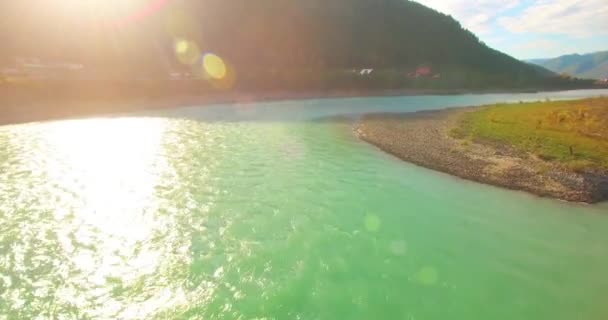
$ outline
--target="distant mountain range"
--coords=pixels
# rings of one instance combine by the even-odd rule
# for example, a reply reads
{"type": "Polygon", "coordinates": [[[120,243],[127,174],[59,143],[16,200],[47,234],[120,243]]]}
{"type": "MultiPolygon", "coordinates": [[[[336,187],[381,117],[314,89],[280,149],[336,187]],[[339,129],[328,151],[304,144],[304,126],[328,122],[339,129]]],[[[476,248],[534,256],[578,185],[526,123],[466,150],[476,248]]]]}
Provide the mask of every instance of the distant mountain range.
{"type": "Polygon", "coordinates": [[[545,59],[535,59],[529,60],[526,62],[536,64],[557,73],[565,73],[580,78],[603,79],[608,78],[608,51],[602,51],[583,55],[577,54],[566,55],[555,58],[545,59]]]}

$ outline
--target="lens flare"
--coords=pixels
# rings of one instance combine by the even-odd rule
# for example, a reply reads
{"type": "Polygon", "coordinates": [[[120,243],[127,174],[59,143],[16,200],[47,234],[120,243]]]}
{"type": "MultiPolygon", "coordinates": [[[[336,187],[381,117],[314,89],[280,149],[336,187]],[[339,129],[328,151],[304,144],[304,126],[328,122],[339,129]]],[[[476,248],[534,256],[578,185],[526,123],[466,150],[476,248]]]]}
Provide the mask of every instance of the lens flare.
{"type": "Polygon", "coordinates": [[[188,49],[188,42],[183,40],[182,41],[178,41],[175,46],[175,49],[177,54],[181,54],[185,53],[188,49]]]}
{"type": "Polygon", "coordinates": [[[204,69],[211,79],[222,79],[226,77],[227,69],[226,65],[223,60],[223,59],[216,55],[211,53],[207,53],[203,58],[203,65],[204,69]]]}
{"type": "Polygon", "coordinates": [[[431,286],[435,285],[438,283],[439,279],[439,275],[436,269],[432,267],[426,267],[422,268],[417,274],[416,277],[419,283],[424,285],[431,286]]]}
{"type": "Polygon", "coordinates": [[[376,232],[380,229],[381,225],[381,221],[379,217],[375,215],[370,214],[365,217],[365,222],[364,220],[365,228],[370,232],[376,232]]]}
{"type": "Polygon", "coordinates": [[[198,46],[195,42],[183,39],[180,39],[175,42],[174,49],[177,60],[182,64],[191,65],[195,64],[198,60],[200,56],[200,50],[198,46]]]}
{"type": "Polygon", "coordinates": [[[209,78],[209,82],[213,88],[224,91],[231,90],[236,86],[237,78],[236,70],[230,64],[225,61],[226,73],[225,77],[221,79],[217,79],[209,78]]]}

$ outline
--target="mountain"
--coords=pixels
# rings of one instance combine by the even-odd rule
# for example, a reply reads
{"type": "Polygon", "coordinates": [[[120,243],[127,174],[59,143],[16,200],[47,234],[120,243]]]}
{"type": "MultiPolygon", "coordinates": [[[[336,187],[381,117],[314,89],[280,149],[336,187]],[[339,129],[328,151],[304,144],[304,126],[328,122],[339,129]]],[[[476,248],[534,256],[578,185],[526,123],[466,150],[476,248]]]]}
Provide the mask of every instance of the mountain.
{"type": "Polygon", "coordinates": [[[608,78],[608,51],[603,51],[583,55],[577,54],[566,55],[555,58],[547,59],[536,59],[528,60],[528,62],[538,65],[558,73],[565,73],[580,78],[603,79],[608,78]]]}
{"type": "Polygon", "coordinates": [[[340,82],[344,87],[354,82],[352,74],[343,76],[342,71],[360,68],[374,68],[377,85],[393,87],[414,86],[510,88],[540,86],[553,74],[541,68],[517,60],[486,45],[454,19],[413,1],[401,0],[229,0],[154,0],[155,7],[146,7],[151,1],[136,0],[142,5],[124,16],[137,19],[103,20],[104,16],[92,10],[69,14],[63,10],[53,9],[42,0],[4,1],[0,6],[0,41],[5,44],[0,56],[34,56],[46,59],[78,61],[90,68],[127,74],[166,75],[168,71],[183,68],[175,57],[176,40],[185,39],[199,48],[194,53],[212,52],[223,58],[240,75],[239,82],[260,86],[298,85],[305,87],[316,81],[315,85],[328,87],[340,82]],[[434,74],[441,73],[441,79],[429,84],[403,79],[406,72],[421,66],[430,67],[434,74]]]}

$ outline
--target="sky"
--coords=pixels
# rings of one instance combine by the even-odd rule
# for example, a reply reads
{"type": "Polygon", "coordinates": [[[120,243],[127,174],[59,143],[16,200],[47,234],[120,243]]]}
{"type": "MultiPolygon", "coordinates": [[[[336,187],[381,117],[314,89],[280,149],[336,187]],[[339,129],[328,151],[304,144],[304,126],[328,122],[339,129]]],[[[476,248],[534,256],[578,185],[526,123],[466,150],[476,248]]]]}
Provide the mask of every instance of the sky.
{"type": "Polygon", "coordinates": [[[591,52],[608,50],[608,0],[416,0],[419,2],[438,11],[451,15],[465,27],[474,33],[489,46],[520,59],[551,58],[566,54],[578,53],[582,54],[591,52]]]}

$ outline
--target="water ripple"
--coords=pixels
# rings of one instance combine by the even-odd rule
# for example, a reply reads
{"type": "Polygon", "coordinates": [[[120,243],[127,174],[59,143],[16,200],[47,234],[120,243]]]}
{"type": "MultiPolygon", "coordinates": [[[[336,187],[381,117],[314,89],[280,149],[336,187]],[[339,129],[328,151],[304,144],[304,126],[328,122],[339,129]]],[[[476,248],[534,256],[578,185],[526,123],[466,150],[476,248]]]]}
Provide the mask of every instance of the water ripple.
{"type": "Polygon", "coordinates": [[[0,318],[17,319],[54,318],[97,319],[203,318],[208,319],[540,319],[599,318],[607,313],[601,300],[607,284],[603,276],[608,263],[608,221],[604,206],[586,207],[566,204],[471,183],[403,163],[353,139],[349,124],[328,122],[207,122],[184,119],[134,117],[66,121],[0,128],[0,318]]]}

